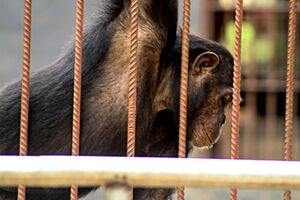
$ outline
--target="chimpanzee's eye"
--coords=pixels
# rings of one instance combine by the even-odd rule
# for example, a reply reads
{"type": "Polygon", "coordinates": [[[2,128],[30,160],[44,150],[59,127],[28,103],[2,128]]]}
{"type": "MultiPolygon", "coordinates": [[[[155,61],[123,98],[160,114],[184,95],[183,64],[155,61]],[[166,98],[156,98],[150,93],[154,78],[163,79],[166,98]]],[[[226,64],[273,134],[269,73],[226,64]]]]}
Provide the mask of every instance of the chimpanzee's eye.
{"type": "Polygon", "coordinates": [[[232,94],[227,94],[223,96],[222,99],[222,103],[226,105],[232,101],[232,94]]]}

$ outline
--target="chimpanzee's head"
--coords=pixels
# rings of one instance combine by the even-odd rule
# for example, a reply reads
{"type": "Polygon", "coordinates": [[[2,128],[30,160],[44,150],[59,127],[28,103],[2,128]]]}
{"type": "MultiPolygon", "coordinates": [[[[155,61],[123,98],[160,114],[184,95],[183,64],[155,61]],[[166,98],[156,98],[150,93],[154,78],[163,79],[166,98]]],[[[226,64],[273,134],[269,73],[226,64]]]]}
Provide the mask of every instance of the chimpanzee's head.
{"type": "MultiPolygon", "coordinates": [[[[187,127],[187,132],[188,146],[197,148],[210,147],[219,140],[220,130],[226,119],[225,110],[226,106],[231,102],[233,90],[233,56],[223,47],[215,42],[207,40],[191,35],[190,37],[189,60],[189,73],[187,127]]],[[[172,111],[178,128],[179,102],[179,90],[181,54],[181,35],[178,35],[176,44],[173,48],[173,52],[169,57],[167,62],[162,62],[160,79],[155,100],[156,111],[172,111]]]]}
{"type": "Polygon", "coordinates": [[[220,135],[220,130],[226,119],[225,110],[226,106],[231,102],[233,90],[233,59],[231,54],[222,46],[214,42],[202,39],[196,36],[191,36],[190,41],[190,57],[189,80],[188,122],[188,138],[189,144],[196,148],[209,147],[216,143],[220,135]]]}

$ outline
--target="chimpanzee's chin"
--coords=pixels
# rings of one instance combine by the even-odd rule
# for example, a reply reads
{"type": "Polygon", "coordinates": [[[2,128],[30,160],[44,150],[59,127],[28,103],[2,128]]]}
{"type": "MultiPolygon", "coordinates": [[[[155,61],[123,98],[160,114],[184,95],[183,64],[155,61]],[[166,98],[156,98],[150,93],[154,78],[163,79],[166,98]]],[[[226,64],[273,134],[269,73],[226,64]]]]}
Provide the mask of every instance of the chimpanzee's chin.
{"type": "Polygon", "coordinates": [[[214,146],[212,145],[204,146],[200,146],[192,145],[192,149],[195,150],[208,150],[212,148],[214,146]]]}
{"type": "Polygon", "coordinates": [[[190,143],[192,148],[192,149],[203,150],[207,150],[212,148],[214,143],[213,143],[208,139],[204,139],[201,141],[193,141],[190,143]]]}

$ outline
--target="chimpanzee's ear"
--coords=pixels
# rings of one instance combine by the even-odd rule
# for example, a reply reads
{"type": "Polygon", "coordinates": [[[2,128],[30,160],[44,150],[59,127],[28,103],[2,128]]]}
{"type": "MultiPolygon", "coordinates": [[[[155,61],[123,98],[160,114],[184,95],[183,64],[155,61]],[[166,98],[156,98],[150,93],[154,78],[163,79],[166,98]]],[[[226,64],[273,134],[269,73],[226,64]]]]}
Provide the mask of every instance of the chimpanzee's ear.
{"type": "Polygon", "coordinates": [[[197,75],[211,72],[211,71],[217,67],[220,62],[219,56],[216,53],[208,51],[198,55],[198,56],[193,63],[192,68],[192,73],[195,75],[197,75]]]}

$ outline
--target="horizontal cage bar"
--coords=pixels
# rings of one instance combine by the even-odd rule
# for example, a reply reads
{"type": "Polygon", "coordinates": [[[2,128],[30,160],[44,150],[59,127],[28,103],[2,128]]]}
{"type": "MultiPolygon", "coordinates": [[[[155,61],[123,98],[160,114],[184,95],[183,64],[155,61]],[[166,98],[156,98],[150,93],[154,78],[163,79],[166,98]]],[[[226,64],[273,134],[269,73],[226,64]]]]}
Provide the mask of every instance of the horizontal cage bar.
{"type": "Polygon", "coordinates": [[[94,186],[103,185],[111,183],[122,183],[136,187],[176,187],[180,186],[197,187],[232,187],[256,189],[275,189],[279,190],[284,189],[300,189],[300,162],[244,160],[202,159],[151,158],[100,157],[91,157],[51,156],[32,157],[4,156],[0,156],[0,186],[15,186],[22,184],[29,186],[36,186],[49,187],[60,186],[69,186],[75,184],[81,186],[94,186]]]}

